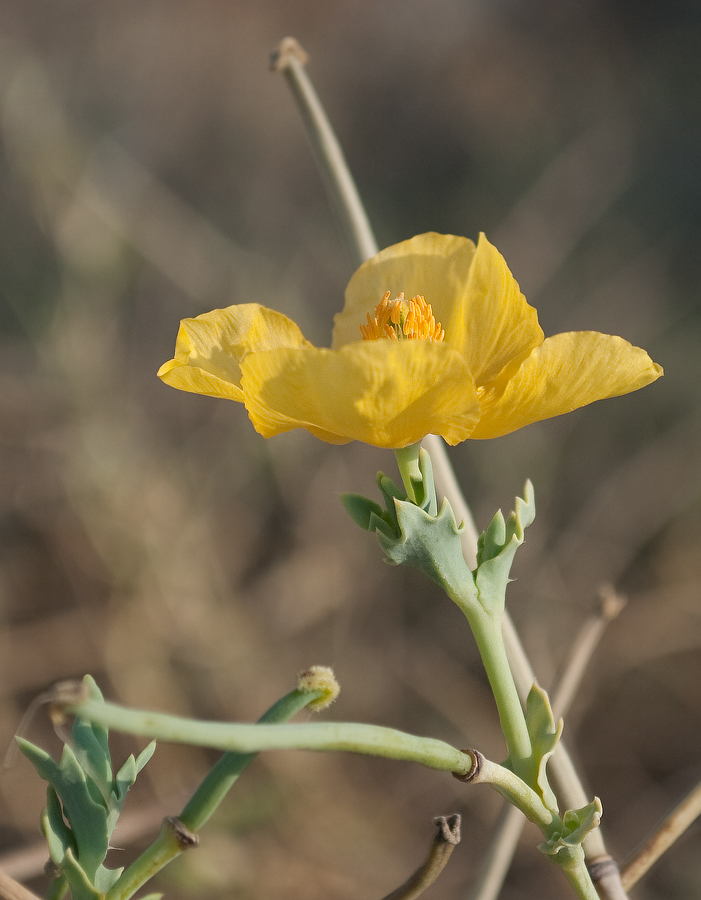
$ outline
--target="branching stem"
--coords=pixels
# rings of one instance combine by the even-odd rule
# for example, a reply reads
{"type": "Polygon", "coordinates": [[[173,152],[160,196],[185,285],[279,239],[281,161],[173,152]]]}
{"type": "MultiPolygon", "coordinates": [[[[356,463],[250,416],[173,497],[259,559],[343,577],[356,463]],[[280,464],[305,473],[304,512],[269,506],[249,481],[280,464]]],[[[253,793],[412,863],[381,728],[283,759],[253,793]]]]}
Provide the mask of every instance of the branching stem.
{"type": "MultiPolygon", "coordinates": [[[[166,865],[186,850],[197,845],[197,832],[211,816],[240,775],[255,758],[255,753],[226,752],[205,777],[178,818],[169,817],[165,819],[159,836],[121,875],[106,896],[106,900],[127,900],[166,865]]],[[[261,718],[260,722],[285,722],[322,695],[321,691],[314,692],[294,690],[274,704],[261,718]]],[[[87,704],[92,704],[97,708],[108,705],[87,700],[87,704]]]]}
{"type": "MultiPolygon", "coordinates": [[[[552,695],[552,705],[555,719],[565,715],[576,693],[588,664],[607,626],[620,613],[625,601],[610,588],[601,590],[601,601],[598,611],[586,621],[576,639],[568,658],[568,663],[552,695]]],[[[500,815],[494,830],[493,838],[469,900],[496,900],[504,881],[523,829],[523,819],[513,806],[506,805],[500,815]]],[[[616,892],[610,889],[606,895],[611,900],[616,900],[616,892]]]]}

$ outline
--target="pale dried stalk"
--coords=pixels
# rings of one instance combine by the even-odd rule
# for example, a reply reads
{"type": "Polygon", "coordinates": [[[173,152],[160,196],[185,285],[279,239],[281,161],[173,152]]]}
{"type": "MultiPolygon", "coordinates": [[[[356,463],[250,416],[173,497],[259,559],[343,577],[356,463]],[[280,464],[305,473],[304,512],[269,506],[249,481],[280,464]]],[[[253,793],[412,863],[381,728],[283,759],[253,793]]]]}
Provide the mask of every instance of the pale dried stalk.
{"type": "Polygon", "coordinates": [[[698,783],[692,790],[672,811],[660,824],[653,833],[632,855],[625,863],[621,870],[621,879],[624,887],[628,889],[635,885],[656,861],[681,835],[696,819],[701,813],[701,783],[698,783]]]}
{"type": "Polygon", "coordinates": [[[37,895],[9,876],[5,872],[0,869],[0,897],[3,900],[42,900],[37,895]]]}
{"type": "Polygon", "coordinates": [[[609,623],[619,615],[627,601],[608,584],[600,589],[600,603],[598,611],[588,618],[582,627],[569,654],[566,667],[551,697],[553,712],[556,719],[565,715],[577,692],[592,656],[602,637],[609,623]]]}

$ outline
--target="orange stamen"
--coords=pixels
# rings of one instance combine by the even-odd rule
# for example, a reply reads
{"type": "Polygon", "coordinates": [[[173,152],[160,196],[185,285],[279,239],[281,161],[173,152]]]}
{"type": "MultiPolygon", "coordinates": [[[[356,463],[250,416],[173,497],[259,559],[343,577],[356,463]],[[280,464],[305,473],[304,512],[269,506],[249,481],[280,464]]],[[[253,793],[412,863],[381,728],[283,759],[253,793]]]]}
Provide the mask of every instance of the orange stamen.
{"type": "Polygon", "coordinates": [[[442,341],[445,336],[444,330],[433,314],[431,305],[426,302],[423,296],[418,295],[407,302],[404,298],[404,292],[400,293],[394,300],[390,300],[391,292],[387,291],[382,300],[375,308],[373,317],[367,313],[367,325],[359,325],[364,340],[391,339],[389,340],[412,339],[435,341],[442,341]]]}

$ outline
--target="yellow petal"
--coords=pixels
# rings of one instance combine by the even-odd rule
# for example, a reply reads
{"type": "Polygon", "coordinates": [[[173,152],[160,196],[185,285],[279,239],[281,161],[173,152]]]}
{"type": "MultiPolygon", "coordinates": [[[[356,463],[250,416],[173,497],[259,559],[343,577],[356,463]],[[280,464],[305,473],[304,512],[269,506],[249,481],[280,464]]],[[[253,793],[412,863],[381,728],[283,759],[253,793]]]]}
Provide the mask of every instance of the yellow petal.
{"type": "MultiPolygon", "coordinates": [[[[345,345],[361,340],[360,325],[366,323],[366,313],[371,313],[387,291],[395,298],[402,290],[408,300],[420,294],[432,305],[434,314],[444,327],[451,321],[456,300],[465,291],[475,250],[475,244],[467,238],[427,233],[388,247],[366,262],[354,273],[346,289],[344,310],[335,316],[332,347],[338,349],[345,345]]],[[[450,343],[450,334],[445,338],[450,343]]]]}
{"type": "Polygon", "coordinates": [[[485,385],[498,375],[509,362],[525,358],[531,350],[542,343],[544,335],[538,323],[536,310],[528,304],[502,256],[482,233],[470,269],[469,278],[456,303],[452,319],[443,322],[446,333],[446,340],[463,354],[478,385],[485,385]]]}
{"type": "Polygon", "coordinates": [[[269,350],[282,347],[298,347],[311,346],[304,338],[298,326],[284,315],[256,304],[244,304],[213,311],[181,322],[174,358],[160,368],[158,375],[165,383],[180,389],[244,402],[240,385],[241,377],[240,363],[245,354],[257,350],[269,350]]]}
{"type": "Polygon", "coordinates": [[[654,363],[645,351],[618,337],[592,332],[570,332],[548,338],[519,365],[507,366],[481,398],[482,416],[470,437],[478,439],[492,438],[507,434],[533,422],[568,412],[600,399],[622,395],[643,387],[662,375],[662,368],[654,363]]]}
{"type": "Polygon", "coordinates": [[[255,428],[267,437],[296,428],[304,428],[329,443],[344,443],[354,439],[383,448],[401,448],[421,440],[427,433],[439,433],[452,445],[468,437],[479,416],[476,389],[460,356],[445,345],[421,341],[371,341],[351,344],[337,352],[325,349],[292,349],[250,354],[241,363],[246,406],[255,428]]]}

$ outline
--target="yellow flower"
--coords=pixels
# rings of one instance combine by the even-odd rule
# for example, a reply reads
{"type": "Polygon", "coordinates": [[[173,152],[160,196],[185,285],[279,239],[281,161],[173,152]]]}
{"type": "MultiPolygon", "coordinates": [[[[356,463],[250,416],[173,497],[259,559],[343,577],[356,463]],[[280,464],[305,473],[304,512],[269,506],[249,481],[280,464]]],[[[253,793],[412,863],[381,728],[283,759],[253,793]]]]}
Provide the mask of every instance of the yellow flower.
{"type": "Polygon", "coordinates": [[[362,265],[350,279],[343,311],[335,317],[332,348],[316,348],[305,339],[297,325],[282,314],[255,304],[238,305],[181,321],[174,358],[161,367],[158,374],[166,383],[181,389],[243,402],[255,427],[265,438],[300,427],[334,445],[357,440],[383,448],[404,448],[435,432],[450,443],[501,436],[536,421],[568,412],[599,399],[629,393],[657,379],[663,371],[645,352],[618,337],[592,332],[570,332],[545,339],[534,309],[527,303],[501,255],[482,235],[477,245],[465,238],[428,233],[389,247],[362,265]]]}

